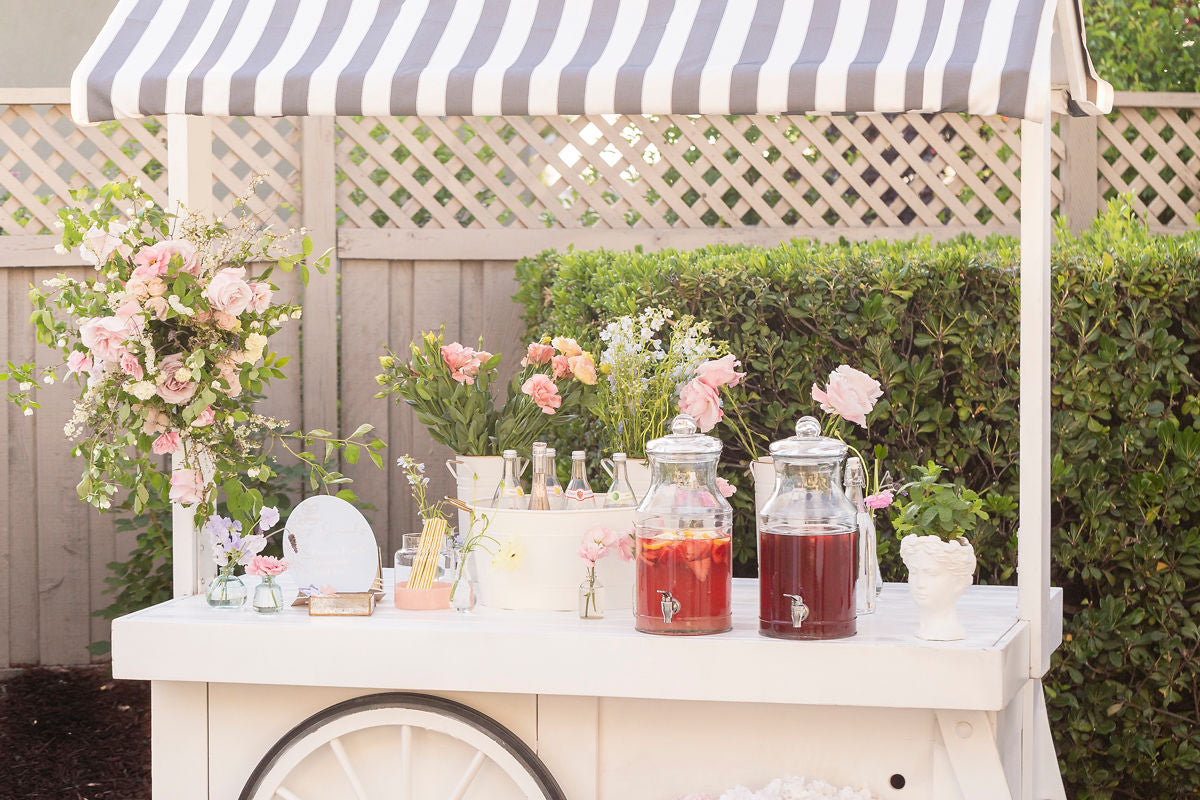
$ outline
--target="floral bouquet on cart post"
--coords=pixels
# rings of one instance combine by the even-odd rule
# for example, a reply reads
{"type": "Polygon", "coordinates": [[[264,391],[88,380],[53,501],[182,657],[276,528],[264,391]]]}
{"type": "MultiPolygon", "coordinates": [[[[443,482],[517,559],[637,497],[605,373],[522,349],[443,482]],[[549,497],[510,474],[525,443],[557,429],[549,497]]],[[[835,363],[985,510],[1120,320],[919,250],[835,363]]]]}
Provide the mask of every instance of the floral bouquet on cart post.
{"type": "Polygon", "coordinates": [[[91,207],[64,208],[58,213],[63,253],[76,249],[96,273],[82,280],[60,275],[30,290],[37,340],[61,353],[61,362],[45,365],[11,363],[1,377],[19,384],[9,398],[30,415],[38,405],[32,391],[70,375],[81,388],[63,432],[86,463],[77,490],[79,498],[100,509],[111,508],[120,489],[130,490],[126,504],[137,515],[155,495],[195,509],[198,526],[215,515],[220,492],[231,517],[226,531],[243,524],[248,532],[274,509],[263,509],[263,493],[253,485],[273,476],[271,454],[277,445],[308,467],[310,484],[351,499],[347,478],[330,465],[337,450],[353,463],[364,450],[381,467],[383,441],[365,438],[373,428],[365,424],[344,439],[326,430],[287,432],[288,422],[258,414],[252,406],[272,379],[283,378],[287,359],[269,351],[270,336],[301,317],[300,305],[279,302],[270,280],[273,269],[298,270],[306,285],[311,265],[323,272],[329,255],[313,258],[312,242],[298,230],[283,236],[258,228],[244,208],[237,222],[229,226],[198,215],[174,216],[154,203],[136,182],[128,181],[73,192],[74,199],[91,207]],[[287,240],[300,238],[299,252],[286,249],[287,240]],[[162,456],[173,456],[169,474],[164,474],[162,456]]]}

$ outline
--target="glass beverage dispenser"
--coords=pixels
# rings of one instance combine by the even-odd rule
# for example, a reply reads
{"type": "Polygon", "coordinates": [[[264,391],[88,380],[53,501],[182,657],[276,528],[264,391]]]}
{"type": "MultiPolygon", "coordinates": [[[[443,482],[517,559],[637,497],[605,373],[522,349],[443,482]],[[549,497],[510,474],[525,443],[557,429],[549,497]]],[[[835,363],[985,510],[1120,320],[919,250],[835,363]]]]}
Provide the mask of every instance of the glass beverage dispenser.
{"type": "Polygon", "coordinates": [[[652,485],[636,510],[636,541],[635,628],[641,632],[688,635],[720,633],[731,629],[732,568],[731,564],[732,510],[716,486],[716,471],[722,446],[718,439],[699,433],[695,419],[681,413],[671,424],[672,434],[647,442],[646,449],[652,471],[652,485]]]}
{"type": "Polygon", "coordinates": [[[759,543],[760,599],[760,633],[771,637],[805,639],[827,639],[847,637],[856,634],[857,523],[856,511],[843,490],[841,476],[848,448],[842,441],[822,436],[820,423],[809,415],[796,422],[796,435],[770,445],[777,476],[773,493],[760,512],[759,543]]]}

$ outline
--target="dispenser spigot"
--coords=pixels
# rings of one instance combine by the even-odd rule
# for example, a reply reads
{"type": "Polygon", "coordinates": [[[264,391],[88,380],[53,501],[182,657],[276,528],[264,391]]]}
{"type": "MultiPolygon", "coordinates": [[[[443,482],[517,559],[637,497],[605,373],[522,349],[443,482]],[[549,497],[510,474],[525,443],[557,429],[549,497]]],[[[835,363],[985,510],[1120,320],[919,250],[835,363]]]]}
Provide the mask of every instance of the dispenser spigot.
{"type": "Polygon", "coordinates": [[[663,590],[657,590],[661,597],[661,612],[665,623],[670,624],[675,614],[679,612],[681,608],[681,604],[669,591],[663,590]]]}
{"type": "Polygon", "coordinates": [[[793,594],[784,594],[783,596],[791,599],[791,618],[793,627],[800,628],[803,622],[808,618],[810,611],[807,605],[805,604],[801,595],[793,594]]]}

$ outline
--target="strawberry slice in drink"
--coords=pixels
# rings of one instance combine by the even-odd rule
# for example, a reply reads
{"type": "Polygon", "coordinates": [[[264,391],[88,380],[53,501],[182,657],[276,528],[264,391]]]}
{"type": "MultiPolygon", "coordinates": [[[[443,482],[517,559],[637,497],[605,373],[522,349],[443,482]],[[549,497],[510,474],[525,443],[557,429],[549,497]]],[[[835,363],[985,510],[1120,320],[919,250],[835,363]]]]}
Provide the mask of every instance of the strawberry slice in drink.
{"type": "Polygon", "coordinates": [[[679,543],[679,552],[698,580],[702,582],[707,580],[712,567],[712,559],[713,543],[711,539],[705,538],[690,538],[679,543]]]}

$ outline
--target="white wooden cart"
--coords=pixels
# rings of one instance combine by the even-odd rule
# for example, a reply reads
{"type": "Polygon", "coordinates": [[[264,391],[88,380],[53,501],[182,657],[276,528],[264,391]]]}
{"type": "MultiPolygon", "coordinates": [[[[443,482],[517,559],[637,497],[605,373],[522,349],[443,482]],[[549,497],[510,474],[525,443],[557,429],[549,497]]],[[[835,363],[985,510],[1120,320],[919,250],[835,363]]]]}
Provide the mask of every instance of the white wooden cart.
{"type": "Polygon", "coordinates": [[[1095,76],[1086,52],[1078,0],[197,0],[122,0],[72,81],[72,110],[80,122],[153,114],[168,115],[171,199],[197,211],[211,208],[211,133],[204,115],[786,113],[970,112],[1021,117],[1022,124],[1020,513],[1018,587],[972,587],[961,603],[967,639],[940,645],[914,639],[915,611],[903,586],[886,586],[878,615],[861,620],[857,637],[836,642],[780,642],[757,637],[753,582],[737,582],[733,633],[689,640],[636,635],[628,619],[582,622],[567,614],[483,611],[471,617],[383,609],[370,619],[311,619],[295,611],[274,619],[209,611],[200,596],[206,560],[188,512],[176,510],[174,600],[114,621],[114,675],[152,681],[155,798],[512,798],[662,799],[795,773],[866,786],[882,798],[1064,798],[1040,686],[1061,636],[1062,596],[1050,586],[1050,113],[1099,114],[1111,108],[1112,88],[1095,76]]]}

